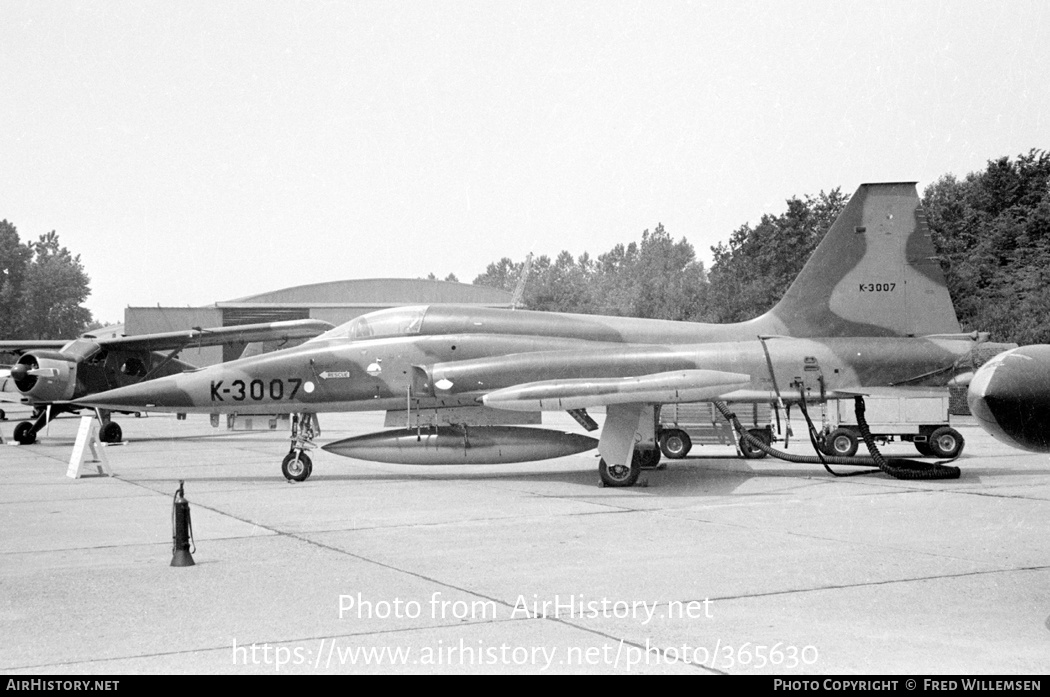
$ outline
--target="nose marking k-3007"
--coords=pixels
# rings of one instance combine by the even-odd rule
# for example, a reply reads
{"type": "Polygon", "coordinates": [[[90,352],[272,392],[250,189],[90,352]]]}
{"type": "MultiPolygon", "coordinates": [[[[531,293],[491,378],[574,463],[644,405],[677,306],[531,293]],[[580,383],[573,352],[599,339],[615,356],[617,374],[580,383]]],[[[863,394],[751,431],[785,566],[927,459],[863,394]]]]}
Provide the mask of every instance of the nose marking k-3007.
{"type": "Polygon", "coordinates": [[[267,382],[261,379],[247,381],[238,379],[230,382],[229,386],[224,386],[224,380],[212,381],[210,385],[210,397],[212,402],[225,402],[224,395],[235,401],[278,401],[294,399],[302,384],[302,380],[298,378],[275,378],[267,382]]]}

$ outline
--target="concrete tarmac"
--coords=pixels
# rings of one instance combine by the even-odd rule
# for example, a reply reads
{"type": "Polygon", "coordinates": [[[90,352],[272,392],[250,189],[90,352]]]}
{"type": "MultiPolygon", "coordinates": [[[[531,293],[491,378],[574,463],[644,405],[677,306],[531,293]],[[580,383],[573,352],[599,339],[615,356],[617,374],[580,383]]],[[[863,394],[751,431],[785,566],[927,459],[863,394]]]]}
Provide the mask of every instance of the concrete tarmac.
{"type": "MultiPolygon", "coordinates": [[[[428,467],[375,464],[315,451],[313,476],[305,483],[287,483],[279,471],[287,446],[287,432],[215,430],[204,416],[151,415],[146,418],[119,417],[127,443],[106,448],[113,477],[66,478],[79,418],[58,418],[33,446],[0,446],[0,671],[6,674],[605,673],[770,674],[1042,674],[1050,670],[1050,456],[1024,453],[999,444],[965,418],[955,425],[967,440],[958,481],[898,481],[882,474],[835,479],[819,466],[737,458],[728,446],[699,446],[665,470],[642,473],[643,487],[600,488],[594,452],[545,462],[494,466],[428,467]],[[181,478],[191,505],[196,566],[172,569],[172,498],[181,478]]],[[[381,429],[382,414],[322,414],[320,443],[381,429]]],[[[23,414],[9,409],[0,431],[7,439],[23,414]]],[[[580,432],[567,415],[555,415],[548,425],[580,432]]],[[[892,444],[886,453],[914,456],[911,444],[892,444]]]]}

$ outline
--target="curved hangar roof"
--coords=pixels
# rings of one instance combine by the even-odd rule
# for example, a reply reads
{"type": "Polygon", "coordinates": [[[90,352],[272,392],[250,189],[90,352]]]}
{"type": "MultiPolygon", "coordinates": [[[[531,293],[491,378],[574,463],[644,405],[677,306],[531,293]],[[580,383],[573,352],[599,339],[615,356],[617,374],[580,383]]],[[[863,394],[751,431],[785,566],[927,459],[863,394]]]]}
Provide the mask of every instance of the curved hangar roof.
{"type": "Polygon", "coordinates": [[[491,287],[428,279],[356,279],[301,285],[218,303],[219,307],[244,304],[297,305],[334,305],[434,303],[473,303],[491,305],[510,305],[511,293],[491,287]]]}

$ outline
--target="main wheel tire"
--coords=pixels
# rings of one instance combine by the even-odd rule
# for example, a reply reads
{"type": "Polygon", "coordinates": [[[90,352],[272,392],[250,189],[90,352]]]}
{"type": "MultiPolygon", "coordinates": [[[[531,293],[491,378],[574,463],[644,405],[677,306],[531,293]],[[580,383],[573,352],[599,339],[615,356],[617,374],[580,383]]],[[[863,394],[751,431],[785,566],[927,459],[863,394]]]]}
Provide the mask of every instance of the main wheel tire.
{"type": "Polygon", "coordinates": [[[641,469],[657,469],[661,458],[661,451],[656,448],[636,448],[632,460],[637,463],[641,469]]]}
{"type": "Polygon", "coordinates": [[[661,452],[667,457],[671,459],[680,459],[685,457],[691,448],[691,439],[685,432],[677,429],[665,431],[661,434],[659,443],[661,452]]]}
{"type": "Polygon", "coordinates": [[[626,487],[633,486],[636,482],[639,476],[641,468],[633,458],[630,465],[620,465],[608,466],[603,458],[599,463],[599,473],[603,484],[608,487],[626,487]]]}
{"type": "Polygon", "coordinates": [[[36,440],[36,435],[33,429],[33,423],[26,421],[20,423],[14,428],[13,437],[15,441],[22,445],[28,445],[34,443],[36,440]]]}
{"type": "Polygon", "coordinates": [[[122,441],[122,430],[118,423],[111,421],[102,426],[99,433],[99,438],[101,442],[108,443],[117,443],[122,441]]]}
{"type": "MultiPolygon", "coordinates": [[[[760,459],[766,457],[767,453],[751,444],[743,434],[738,441],[741,452],[746,459],[760,459]]],[[[757,438],[767,446],[770,444],[770,440],[768,431],[764,429],[752,429],[747,432],[753,437],[757,438]]]]}
{"type": "Polygon", "coordinates": [[[308,455],[301,451],[294,451],[287,454],[282,462],[282,474],[290,481],[295,481],[299,482],[304,481],[312,474],[312,462],[308,455]]]}
{"type": "Polygon", "coordinates": [[[935,457],[944,458],[953,458],[958,456],[962,451],[964,444],[964,440],[961,434],[951,427],[944,426],[934,430],[930,437],[929,446],[935,457]]]}
{"type": "Polygon", "coordinates": [[[840,428],[831,432],[825,440],[825,454],[838,457],[853,457],[857,452],[859,443],[857,437],[850,429],[840,428]]]}
{"type": "Polygon", "coordinates": [[[918,452],[925,457],[935,457],[934,453],[930,446],[928,442],[919,442],[915,441],[913,444],[918,452]]]}
{"type": "Polygon", "coordinates": [[[2,409],[0,409],[0,421],[6,421],[6,412],[2,409]]]}

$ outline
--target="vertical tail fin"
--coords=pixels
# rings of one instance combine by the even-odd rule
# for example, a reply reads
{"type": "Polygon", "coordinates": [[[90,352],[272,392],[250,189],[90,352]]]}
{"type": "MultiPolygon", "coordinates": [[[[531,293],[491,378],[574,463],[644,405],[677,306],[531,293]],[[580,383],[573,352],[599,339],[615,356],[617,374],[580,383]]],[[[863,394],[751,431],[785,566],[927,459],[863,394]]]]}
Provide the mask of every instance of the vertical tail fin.
{"type": "Polygon", "coordinates": [[[759,320],[780,326],[779,331],[797,337],[865,336],[912,336],[959,333],[961,329],[938,262],[914,183],[861,184],[779,303],[759,320]]]}

